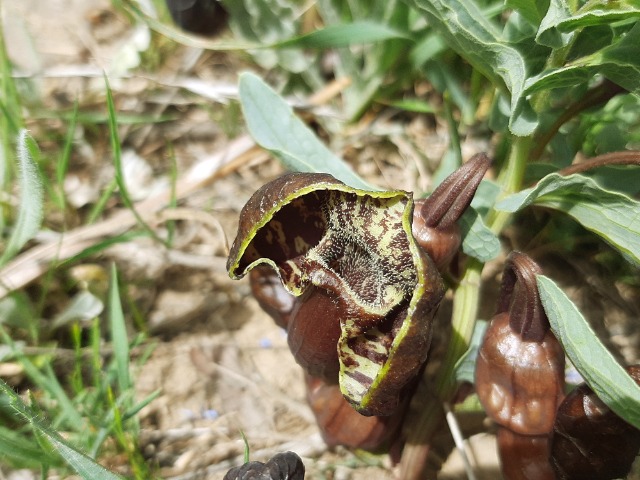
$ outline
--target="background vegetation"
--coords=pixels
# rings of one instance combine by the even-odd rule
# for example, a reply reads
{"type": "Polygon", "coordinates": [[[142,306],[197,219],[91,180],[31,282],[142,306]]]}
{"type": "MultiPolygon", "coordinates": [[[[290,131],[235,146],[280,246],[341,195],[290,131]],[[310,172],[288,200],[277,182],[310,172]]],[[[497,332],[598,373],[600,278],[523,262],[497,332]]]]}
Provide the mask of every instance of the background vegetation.
{"type": "MultiPolygon", "coordinates": [[[[164,478],[169,461],[153,448],[141,414],[163,393],[139,387],[145,365],[158,344],[170,342],[186,327],[196,332],[239,328],[225,320],[211,327],[211,317],[224,318],[246,297],[243,291],[221,279],[227,238],[233,237],[235,217],[249,194],[285,168],[329,172],[349,183],[401,188],[423,195],[473,153],[487,150],[494,160],[493,181],[484,182],[466,220],[464,250],[468,257],[452,283],[451,328],[443,328],[441,357],[432,379],[439,401],[452,399],[458,361],[471,348],[477,318],[490,318],[493,305],[490,291],[506,251],[527,250],[575,299],[613,355],[606,368],[584,353],[601,347],[579,312],[573,324],[583,333],[567,332],[563,344],[579,372],[613,399],[626,398],[617,412],[637,426],[640,395],[634,385],[610,390],[619,363],[638,363],[640,9],[634,2],[447,1],[223,1],[229,15],[208,38],[189,34],[173,24],[163,2],[111,1],[81,14],[79,30],[111,47],[109,61],[92,59],[92,46],[69,62],[26,68],[11,53],[20,37],[0,34],[0,222],[3,247],[0,255],[0,468],[29,468],[44,478],[63,477],[73,471],[84,478],[164,478]],[[200,318],[200,331],[178,314],[162,317],[164,288],[183,291],[210,281],[202,296],[182,298],[178,303],[203,306],[184,315],[200,318]],[[577,166],[578,175],[566,176],[569,165],[577,166]]],[[[323,457],[321,448],[308,456],[319,458],[316,478],[331,477],[341,467],[376,465],[378,473],[389,469],[376,457],[323,457]]],[[[556,332],[572,306],[554,284],[544,292],[557,309],[556,332]]],[[[415,444],[425,444],[434,433],[427,416],[408,434],[415,444]]],[[[239,445],[217,460],[234,459],[245,448],[236,429],[228,434],[239,445]]],[[[1,4],[5,28],[19,12],[1,4]]],[[[198,413],[198,423],[218,414],[209,407],[198,413]]]]}

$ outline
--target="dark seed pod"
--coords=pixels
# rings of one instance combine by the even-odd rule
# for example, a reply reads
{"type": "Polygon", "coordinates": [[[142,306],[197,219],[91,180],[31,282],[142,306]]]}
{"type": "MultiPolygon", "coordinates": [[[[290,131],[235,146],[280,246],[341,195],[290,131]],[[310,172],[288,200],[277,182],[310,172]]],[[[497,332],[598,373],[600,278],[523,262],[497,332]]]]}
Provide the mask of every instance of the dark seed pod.
{"type": "Polygon", "coordinates": [[[219,0],[166,0],[167,7],[174,22],[183,29],[190,32],[202,35],[212,35],[218,32],[226,23],[228,15],[225,9],[219,0]]]}
{"type": "Polygon", "coordinates": [[[394,412],[404,388],[425,363],[431,337],[430,325],[444,292],[443,282],[430,258],[417,244],[411,233],[413,201],[410,193],[399,191],[367,191],[351,188],[327,174],[294,173],[285,175],[262,187],[243,208],[237,236],[232,246],[227,266],[232,278],[240,278],[259,265],[268,265],[277,273],[285,289],[298,299],[289,319],[288,327],[297,359],[307,370],[326,376],[335,366],[324,361],[334,362],[333,350],[338,354],[340,388],[349,402],[364,415],[389,415],[394,412]],[[307,332],[326,332],[321,339],[308,338],[307,332]],[[336,337],[336,324],[340,330],[336,344],[331,344],[336,337]]]}
{"type": "MultiPolygon", "coordinates": [[[[582,384],[570,393],[562,403],[558,410],[551,442],[551,462],[560,480],[606,480],[626,477],[640,449],[640,431],[620,418],[605,405],[586,384],[582,384]]],[[[640,366],[627,367],[627,370],[636,383],[640,384],[640,366]]]]}
{"type": "Polygon", "coordinates": [[[482,153],[474,156],[449,176],[425,199],[416,200],[416,207],[414,211],[412,231],[417,242],[429,255],[441,271],[446,268],[460,248],[461,242],[460,229],[457,222],[469,206],[482,179],[489,168],[491,163],[487,155],[482,153]]]}
{"type": "Polygon", "coordinates": [[[304,480],[305,474],[305,468],[303,463],[299,456],[293,452],[286,452],[277,454],[266,463],[258,462],[249,462],[239,467],[236,467],[228,471],[222,480],[304,480]]]}

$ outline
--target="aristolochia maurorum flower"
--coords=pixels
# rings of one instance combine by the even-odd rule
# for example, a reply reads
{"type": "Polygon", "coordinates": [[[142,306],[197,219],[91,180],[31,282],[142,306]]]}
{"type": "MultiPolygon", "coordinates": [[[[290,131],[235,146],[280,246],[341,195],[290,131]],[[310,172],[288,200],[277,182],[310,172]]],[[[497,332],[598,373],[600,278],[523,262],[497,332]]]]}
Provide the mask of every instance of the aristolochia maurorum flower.
{"type": "Polygon", "coordinates": [[[298,298],[288,321],[289,342],[299,362],[312,374],[333,375],[334,369],[324,364],[337,356],[336,369],[343,395],[360,412],[369,415],[389,415],[394,411],[403,389],[416,374],[425,362],[431,337],[431,322],[444,293],[443,282],[432,261],[412,237],[413,199],[411,194],[403,191],[368,191],[351,188],[327,174],[291,173],[278,178],[259,189],[242,209],[238,233],[230,252],[227,266],[232,278],[241,278],[256,266],[267,265],[274,269],[287,291],[298,298]]]}

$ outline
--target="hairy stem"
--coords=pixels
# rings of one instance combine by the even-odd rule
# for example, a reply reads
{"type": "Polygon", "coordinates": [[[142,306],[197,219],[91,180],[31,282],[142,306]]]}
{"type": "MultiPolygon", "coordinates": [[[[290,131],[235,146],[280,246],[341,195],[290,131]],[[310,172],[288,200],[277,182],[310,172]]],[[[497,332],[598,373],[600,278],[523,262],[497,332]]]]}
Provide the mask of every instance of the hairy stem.
{"type": "Polygon", "coordinates": [[[611,166],[615,165],[619,166],[624,165],[635,165],[640,166],[640,151],[635,150],[633,151],[625,151],[611,152],[593,157],[583,162],[571,165],[558,171],[557,173],[565,176],[577,173],[580,173],[604,166],[611,166]]]}

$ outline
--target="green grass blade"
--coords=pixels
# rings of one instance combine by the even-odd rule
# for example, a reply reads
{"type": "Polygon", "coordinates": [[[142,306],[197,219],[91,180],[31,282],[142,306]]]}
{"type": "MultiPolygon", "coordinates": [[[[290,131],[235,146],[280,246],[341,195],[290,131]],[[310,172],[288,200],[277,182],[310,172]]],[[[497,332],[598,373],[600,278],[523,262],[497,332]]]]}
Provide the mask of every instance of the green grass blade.
{"type": "MultiPolygon", "coordinates": [[[[2,14],[0,11],[0,189],[4,189],[9,185],[12,173],[10,159],[13,155],[12,141],[23,126],[23,121],[21,113],[21,104],[13,76],[12,63],[7,53],[2,18],[2,14]]],[[[4,227],[4,223],[5,219],[4,214],[0,216],[0,227],[4,227]]]]}
{"type": "Polygon", "coordinates": [[[19,133],[17,151],[19,170],[20,200],[15,224],[4,251],[0,259],[0,266],[4,265],[19,252],[26,242],[33,238],[40,228],[43,217],[43,186],[39,174],[38,168],[29,151],[29,142],[33,142],[25,130],[19,133]]]}
{"type": "Polygon", "coordinates": [[[243,457],[244,463],[248,463],[250,460],[250,446],[247,438],[244,432],[245,431],[240,430],[240,435],[241,435],[244,446],[244,452],[243,457]]]}
{"type": "Polygon", "coordinates": [[[55,199],[57,206],[60,210],[64,210],[66,205],[64,190],[64,181],[67,173],[73,147],[73,142],[76,130],[79,108],[77,100],[74,104],[74,109],[67,129],[67,133],[61,154],[56,165],[56,183],[57,183],[55,199]]]}
{"type": "Polygon", "coordinates": [[[612,355],[602,343],[573,303],[552,280],[542,275],[537,275],[537,281],[542,303],[550,322],[552,331],[561,344],[572,363],[601,400],[606,404],[619,416],[629,423],[640,429],[640,387],[635,382],[617,362],[612,355]]]}
{"type": "Polygon", "coordinates": [[[3,338],[3,342],[11,348],[12,352],[23,367],[25,372],[38,388],[48,393],[57,402],[61,412],[59,417],[55,423],[72,426],[75,430],[79,431],[84,423],[83,419],[77,411],[73,403],[65,392],[51,368],[50,364],[45,364],[43,368],[44,372],[39,370],[26,355],[24,355],[5,331],[4,329],[0,329],[0,334],[3,338]]]}
{"type": "Polygon", "coordinates": [[[50,455],[48,451],[43,451],[33,439],[29,440],[25,435],[18,432],[16,430],[0,426],[0,458],[12,465],[21,468],[38,468],[42,463],[57,464],[58,459],[50,455]]]}
{"type": "MultiPolygon", "coordinates": [[[[30,424],[36,434],[45,439],[58,453],[64,460],[69,465],[85,480],[121,480],[121,477],[109,471],[75,448],[65,441],[60,435],[45,424],[31,408],[26,405],[4,381],[0,380],[0,392],[8,398],[9,404],[18,416],[23,420],[30,424]]],[[[46,455],[48,452],[42,452],[46,455]]]]}
{"type": "Polygon", "coordinates": [[[136,416],[142,409],[148,405],[154,400],[162,393],[162,389],[158,389],[153,392],[141,401],[136,404],[130,409],[123,413],[122,418],[123,421],[127,421],[127,420],[136,416]]]}
{"type": "Polygon", "coordinates": [[[108,301],[109,315],[109,321],[111,328],[112,341],[116,366],[117,378],[117,382],[120,393],[128,392],[132,387],[129,370],[129,343],[124,316],[120,299],[116,267],[112,264],[111,273],[111,281],[108,301]]]}
{"type": "Polygon", "coordinates": [[[122,163],[121,146],[118,131],[118,121],[112,94],[106,74],[103,80],[105,80],[107,103],[109,122],[110,141],[115,167],[115,179],[120,192],[120,195],[124,204],[134,215],[137,221],[153,238],[162,243],[162,241],[145,221],[144,221],[135,208],[128,192],[123,172],[122,163]]]}
{"type": "Polygon", "coordinates": [[[95,222],[102,213],[106,207],[107,203],[115,191],[117,187],[117,182],[114,178],[107,186],[102,193],[100,197],[96,203],[92,208],[88,216],[87,220],[87,224],[91,224],[95,222]]]}

